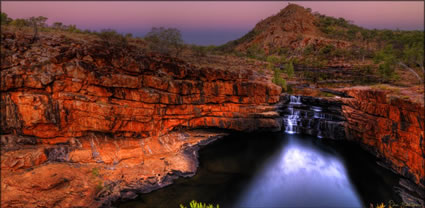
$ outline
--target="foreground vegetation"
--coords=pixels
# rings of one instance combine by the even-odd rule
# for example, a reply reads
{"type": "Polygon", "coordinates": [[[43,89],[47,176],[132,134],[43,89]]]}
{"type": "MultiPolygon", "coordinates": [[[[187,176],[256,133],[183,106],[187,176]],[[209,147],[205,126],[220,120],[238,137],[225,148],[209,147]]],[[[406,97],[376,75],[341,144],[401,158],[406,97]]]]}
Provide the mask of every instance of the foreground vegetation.
{"type": "MultiPolygon", "coordinates": [[[[189,208],[219,208],[219,205],[218,204],[215,206],[211,204],[201,203],[203,202],[197,202],[196,200],[192,200],[189,204],[189,208]]],[[[187,207],[181,204],[180,203],[180,208],[187,208],[187,207]]]]}

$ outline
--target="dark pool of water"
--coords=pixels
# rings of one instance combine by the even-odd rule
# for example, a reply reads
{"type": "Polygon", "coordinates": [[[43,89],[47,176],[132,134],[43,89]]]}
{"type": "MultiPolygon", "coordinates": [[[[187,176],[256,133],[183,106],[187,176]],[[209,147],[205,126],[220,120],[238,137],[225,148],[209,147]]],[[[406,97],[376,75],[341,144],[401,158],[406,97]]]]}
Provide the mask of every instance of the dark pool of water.
{"type": "Polygon", "coordinates": [[[179,207],[179,203],[187,205],[193,199],[200,201],[219,205],[223,208],[232,207],[368,207],[370,203],[376,204],[389,201],[400,202],[400,199],[393,190],[393,186],[398,183],[398,176],[390,171],[375,164],[377,159],[354,143],[343,141],[322,140],[308,136],[298,135],[288,135],[281,133],[264,133],[262,134],[241,134],[229,136],[209,145],[200,151],[200,166],[196,175],[190,178],[180,178],[172,185],[141,196],[135,200],[119,204],[119,207],[179,207]]]}

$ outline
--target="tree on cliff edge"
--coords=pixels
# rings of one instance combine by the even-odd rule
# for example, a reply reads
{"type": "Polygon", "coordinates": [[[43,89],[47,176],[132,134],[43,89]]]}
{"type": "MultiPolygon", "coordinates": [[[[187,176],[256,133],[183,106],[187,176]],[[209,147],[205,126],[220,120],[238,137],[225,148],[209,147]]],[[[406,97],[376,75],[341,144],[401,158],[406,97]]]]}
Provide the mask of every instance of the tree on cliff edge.
{"type": "Polygon", "coordinates": [[[181,34],[179,30],[175,28],[168,28],[166,29],[162,27],[159,28],[153,27],[149,33],[145,36],[145,40],[149,42],[149,48],[154,51],[163,54],[170,55],[172,49],[173,50],[174,50],[176,56],[179,56],[182,51],[184,46],[181,34]]]}
{"type": "Polygon", "coordinates": [[[39,39],[38,34],[38,29],[46,26],[46,22],[48,18],[46,17],[40,16],[38,17],[30,17],[29,20],[30,24],[32,25],[34,30],[34,34],[32,39],[31,42],[33,43],[39,39]]]}
{"type": "Polygon", "coordinates": [[[8,25],[12,20],[13,19],[9,18],[7,14],[3,12],[1,12],[1,25],[8,25]]]}

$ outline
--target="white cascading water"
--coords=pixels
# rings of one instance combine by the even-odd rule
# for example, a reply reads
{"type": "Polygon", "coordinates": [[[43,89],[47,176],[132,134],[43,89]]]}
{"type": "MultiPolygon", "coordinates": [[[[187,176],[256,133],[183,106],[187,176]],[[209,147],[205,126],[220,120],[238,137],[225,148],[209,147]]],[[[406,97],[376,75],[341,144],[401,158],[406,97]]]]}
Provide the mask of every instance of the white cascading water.
{"type": "Polygon", "coordinates": [[[290,99],[290,103],[288,104],[297,105],[302,104],[300,100],[301,100],[301,97],[299,96],[292,96],[291,94],[290,99]]]}
{"type": "Polygon", "coordinates": [[[314,112],[314,118],[318,118],[323,119],[325,118],[325,114],[320,113],[322,112],[322,108],[321,107],[313,106],[311,108],[314,112]]]}
{"type": "MultiPolygon", "coordinates": [[[[297,133],[297,129],[298,123],[300,116],[300,112],[301,111],[297,110],[295,112],[293,108],[288,108],[290,112],[286,119],[286,123],[285,132],[289,134],[293,134],[297,133]]],[[[292,96],[291,94],[290,98],[290,102],[289,105],[298,105],[302,104],[299,96],[292,96]]]]}
{"type": "Polygon", "coordinates": [[[341,120],[339,120],[339,116],[334,116],[332,110],[325,106],[318,106],[313,104],[317,103],[313,100],[313,102],[306,98],[304,103],[301,102],[301,96],[290,96],[289,99],[290,102],[287,105],[286,111],[282,119],[284,124],[285,129],[285,133],[290,134],[295,134],[302,133],[316,136],[318,138],[335,138],[336,133],[341,136],[345,136],[343,132],[341,134],[341,120]]]}

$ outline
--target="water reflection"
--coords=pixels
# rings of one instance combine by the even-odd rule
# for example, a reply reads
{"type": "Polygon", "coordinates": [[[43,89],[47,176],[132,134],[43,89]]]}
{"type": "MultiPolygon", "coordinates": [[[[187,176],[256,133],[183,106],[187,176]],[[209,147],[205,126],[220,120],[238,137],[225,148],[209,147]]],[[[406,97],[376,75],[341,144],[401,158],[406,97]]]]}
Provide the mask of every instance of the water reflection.
{"type": "Polygon", "coordinates": [[[141,196],[135,200],[115,204],[120,208],[144,208],[149,207],[162,208],[179,207],[179,204],[187,204],[193,200],[219,205],[224,208],[251,207],[353,207],[367,206],[371,203],[376,204],[393,200],[397,203],[401,204],[401,199],[397,196],[392,187],[398,184],[399,178],[396,174],[377,165],[374,156],[364,151],[358,145],[344,141],[323,140],[303,135],[286,135],[281,133],[257,134],[248,134],[232,135],[227,138],[212,143],[199,152],[200,166],[195,176],[188,178],[179,178],[172,185],[141,196]]]}
{"type": "Polygon", "coordinates": [[[348,178],[344,165],[336,156],[315,148],[307,142],[294,139],[292,135],[288,135],[288,143],[283,146],[281,151],[269,160],[243,193],[237,202],[233,207],[361,207],[361,202],[348,178]]]}

